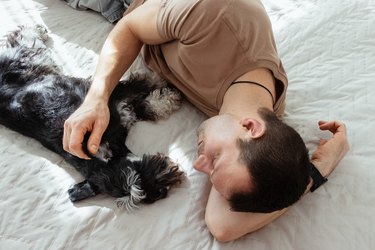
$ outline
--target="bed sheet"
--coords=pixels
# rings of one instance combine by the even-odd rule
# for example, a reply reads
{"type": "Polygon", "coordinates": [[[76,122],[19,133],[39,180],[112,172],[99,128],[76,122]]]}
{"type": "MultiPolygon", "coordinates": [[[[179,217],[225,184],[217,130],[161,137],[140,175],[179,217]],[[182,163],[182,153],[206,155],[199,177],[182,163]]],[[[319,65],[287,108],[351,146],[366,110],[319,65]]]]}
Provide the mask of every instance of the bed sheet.
{"type": "MultiPolygon", "coordinates": [[[[281,217],[260,230],[229,243],[219,243],[211,236],[204,223],[204,213],[210,186],[209,179],[192,168],[192,163],[196,156],[196,128],[206,117],[187,102],[168,119],[153,123],[140,121],[131,130],[126,143],[136,154],[163,152],[179,163],[188,178],[179,186],[171,189],[169,197],[130,213],[118,208],[112,197],[100,196],[75,204],[70,203],[66,190],[82,178],[72,167],[55,154],[44,148],[37,142],[0,126],[0,249],[216,249],[281,249],[297,249],[301,250],[320,249],[375,249],[375,137],[373,132],[375,125],[375,83],[375,2],[371,0],[277,0],[264,0],[264,4],[270,16],[278,48],[290,80],[285,117],[285,121],[300,132],[310,150],[314,150],[320,139],[329,135],[318,130],[317,120],[341,120],[346,122],[351,149],[348,154],[331,175],[327,184],[313,193],[308,194],[281,217]]],[[[45,25],[50,33],[49,45],[54,51],[64,72],[73,76],[88,77],[93,73],[101,46],[113,26],[97,13],[86,11],[77,11],[67,6],[63,0],[0,0],[0,34],[4,34],[18,25],[39,23],[45,25]]]]}

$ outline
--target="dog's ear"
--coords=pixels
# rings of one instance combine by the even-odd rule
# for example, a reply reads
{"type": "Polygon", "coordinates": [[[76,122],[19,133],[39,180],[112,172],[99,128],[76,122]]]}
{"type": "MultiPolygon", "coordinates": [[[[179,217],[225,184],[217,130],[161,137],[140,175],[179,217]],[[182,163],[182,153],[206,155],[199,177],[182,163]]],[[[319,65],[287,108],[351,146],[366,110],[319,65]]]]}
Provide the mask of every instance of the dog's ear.
{"type": "Polygon", "coordinates": [[[171,161],[169,157],[161,154],[149,155],[145,154],[142,159],[142,164],[138,167],[138,171],[141,177],[143,190],[145,191],[146,197],[143,202],[148,203],[152,203],[158,200],[166,197],[171,186],[181,183],[184,177],[184,173],[180,171],[178,165],[172,161],[171,161]]]}

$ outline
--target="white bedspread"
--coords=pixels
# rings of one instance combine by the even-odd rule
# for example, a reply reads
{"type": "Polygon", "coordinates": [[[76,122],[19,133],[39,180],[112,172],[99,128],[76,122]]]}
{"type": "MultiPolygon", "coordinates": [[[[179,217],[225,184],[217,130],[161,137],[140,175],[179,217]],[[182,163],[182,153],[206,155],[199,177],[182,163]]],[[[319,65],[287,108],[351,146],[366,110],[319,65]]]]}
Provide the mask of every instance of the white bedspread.
{"type": "MultiPolygon", "coordinates": [[[[338,119],[346,122],[351,149],[323,187],[307,195],[280,218],[262,229],[233,242],[223,244],[214,240],[204,224],[204,212],[210,186],[208,178],[191,168],[196,154],[195,129],[205,117],[187,102],[169,119],[154,123],[139,122],[131,131],[126,144],[137,154],[160,152],[168,154],[185,170],[187,178],[183,184],[172,189],[168,198],[143,207],[130,214],[116,207],[114,199],[103,195],[75,204],[69,201],[67,189],[82,178],[75,170],[55,154],[42,147],[39,143],[0,126],[0,249],[197,249],[251,249],[255,250],[288,249],[308,250],[313,249],[341,250],[346,249],[370,250],[375,248],[375,95],[375,0],[264,0],[265,5],[271,18],[279,51],[290,79],[285,120],[301,133],[311,151],[315,149],[319,138],[328,135],[319,131],[317,124],[319,119],[328,120],[338,119]]],[[[113,26],[97,13],[73,10],[60,0],[0,0],[0,33],[3,34],[21,24],[41,23],[50,30],[50,44],[57,52],[60,63],[67,74],[84,77],[93,73],[100,48],[113,26]]]]}

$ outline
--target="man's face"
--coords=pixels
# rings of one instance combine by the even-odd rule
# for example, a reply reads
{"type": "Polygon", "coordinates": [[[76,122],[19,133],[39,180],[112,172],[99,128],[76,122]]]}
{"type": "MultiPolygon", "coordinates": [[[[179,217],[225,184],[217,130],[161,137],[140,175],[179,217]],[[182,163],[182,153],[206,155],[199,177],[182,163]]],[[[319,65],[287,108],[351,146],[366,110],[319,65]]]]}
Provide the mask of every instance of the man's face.
{"type": "Polygon", "coordinates": [[[209,175],[212,183],[215,188],[224,198],[229,199],[233,192],[245,191],[249,191],[251,187],[250,176],[244,164],[242,164],[238,161],[239,155],[239,150],[237,144],[238,138],[246,138],[247,134],[247,129],[241,124],[241,120],[237,117],[227,114],[223,114],[211,118],[202,123],[198,130],[198,158],[194,163],[194,168],[197,170],[209,175]]]}

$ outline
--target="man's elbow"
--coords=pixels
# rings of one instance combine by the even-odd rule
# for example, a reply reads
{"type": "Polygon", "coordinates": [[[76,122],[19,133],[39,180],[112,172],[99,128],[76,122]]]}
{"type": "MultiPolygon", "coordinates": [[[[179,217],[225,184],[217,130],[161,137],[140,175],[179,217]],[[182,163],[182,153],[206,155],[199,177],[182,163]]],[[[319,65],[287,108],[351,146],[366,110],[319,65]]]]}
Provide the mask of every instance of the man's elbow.
{"type": "Polygon", "coordinates": [[[210,232],[214,238],[218,241],[223,243],[232,241],[236,239],[232,237],[230,232],[224,228],[216,227],[209,226],[207,225],[210,232]]]}
{"type": "Polygon", "coordinates": [[[214,238],[218,241],[223,243],[232,241],[237,239],[247,233],[251,233],[251,232],[256,230],[252,230],[246,231],[246,233],[241,233],[238,229],[238,227],[232,227],[223,220],[223,218],[213,218],[213,217],[206,214],[205,219],[206,224],[208,229],[214,238]]]}

